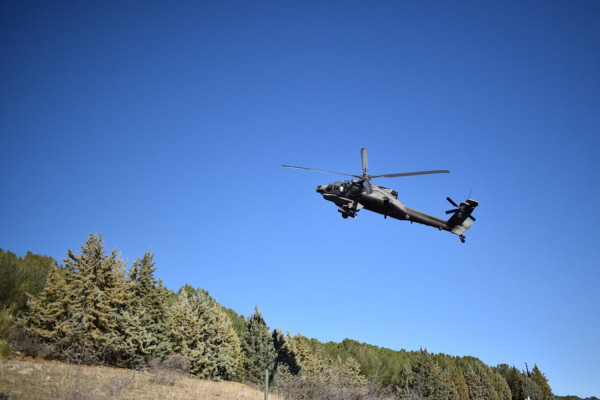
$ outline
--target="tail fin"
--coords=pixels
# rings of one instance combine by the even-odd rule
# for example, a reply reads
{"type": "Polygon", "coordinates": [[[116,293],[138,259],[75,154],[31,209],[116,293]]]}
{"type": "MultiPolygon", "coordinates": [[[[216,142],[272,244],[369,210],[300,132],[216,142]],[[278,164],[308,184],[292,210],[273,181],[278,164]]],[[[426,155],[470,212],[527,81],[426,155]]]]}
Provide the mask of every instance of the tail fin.
{"type": "Polygon", "coordinates": [[[457,205],[449,198],[447,198],[449,202],[458,208],[452,210],[446,211],[447,214],[454,213],[447,222],[450,231],[458,235],[461,235],[468,230],[471,226],[475,218],[471,216],[472,213],[479,203],[476,200],[468,199],[460,204],[461,205],[457,205]],[[469,217],[470,221],[466,219],[469,217]]]}

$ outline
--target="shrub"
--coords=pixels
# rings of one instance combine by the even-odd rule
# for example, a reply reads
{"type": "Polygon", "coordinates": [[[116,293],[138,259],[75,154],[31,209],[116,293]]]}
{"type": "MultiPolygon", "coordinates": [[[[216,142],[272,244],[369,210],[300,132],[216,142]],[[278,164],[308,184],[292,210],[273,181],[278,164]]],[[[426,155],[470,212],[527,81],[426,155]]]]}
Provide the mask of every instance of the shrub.
{"type": "Polygon", "coordinates": [[[178,354],[174,354],[167,357],[162,363],[162,367],[167,370],[187,374],[190,369],[190,363],[182,355],[178,354]]]}
{"type": "Polygon", "coordinates": [[[173,386],[179,378],[179,373],[187,374],[189,372],[190,364],[184,357],[179,354],[173,354],[165,359],[164,361],[159,358],[155,358],[149,361],[148,366],[151,370],[154,376],[153,379],[157,384],[169,386],[173,386]]]}

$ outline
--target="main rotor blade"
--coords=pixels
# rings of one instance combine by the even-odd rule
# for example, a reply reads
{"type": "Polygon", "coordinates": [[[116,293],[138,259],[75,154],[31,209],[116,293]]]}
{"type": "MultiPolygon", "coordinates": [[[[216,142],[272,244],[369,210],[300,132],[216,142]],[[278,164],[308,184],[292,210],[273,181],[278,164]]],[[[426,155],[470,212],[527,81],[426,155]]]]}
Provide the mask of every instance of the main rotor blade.
{"type": "Polygon", "coordinates": [[[362,168],[363,175],[367,176],[366,175],[366,174],[368,167],[367,148],[362,148],[361,150],[362,168]]]}
{"type": "Polygon", "coordinates": [[[400,173],[390,174],[374,175],[370,175],[371,178],[375,178],[384,177],[384,178],[399,177],[411,176],[420,175],[434,174],[445,173],[450,173],[450,171],[448,170],[432,170],[430,171],[422,171],[412,172],[400,173]]]}
{"type": "Polygon", "coordinates": [[[318,172],[328,173],[341,175],[355,177],[361,177],[356,175],[343,173],[330,171],[323,170],[310,168],[296,166],[282,165],[282,167],[296,169],[300,169],[318,172]]]}

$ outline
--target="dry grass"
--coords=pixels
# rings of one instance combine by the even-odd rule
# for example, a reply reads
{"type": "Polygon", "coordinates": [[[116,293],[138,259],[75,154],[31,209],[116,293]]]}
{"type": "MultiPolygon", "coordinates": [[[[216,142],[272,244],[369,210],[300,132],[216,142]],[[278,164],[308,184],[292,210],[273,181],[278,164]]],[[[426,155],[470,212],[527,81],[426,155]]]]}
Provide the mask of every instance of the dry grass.
{"type": "MultiPolygon", "coordinates": [[[[54,399],[92,400],[101,399],[150,399],[168,399],[177,400],[194,399],[217,400],[230,399],[253,400],[264,400],[264,392],[236,382],[217,382],[202,380],[188,376],[162,371],[162,374],[171,374],[167,379],[162,379],[154,373],[107,367],[75,365],[51,361],[24,359],[14,359],[2,362],[0,373],[0,399],[26,399],[31,400],[54,399]]],[[[280,400],[277,396],[269,394],[269,399],[280,400]]]]}

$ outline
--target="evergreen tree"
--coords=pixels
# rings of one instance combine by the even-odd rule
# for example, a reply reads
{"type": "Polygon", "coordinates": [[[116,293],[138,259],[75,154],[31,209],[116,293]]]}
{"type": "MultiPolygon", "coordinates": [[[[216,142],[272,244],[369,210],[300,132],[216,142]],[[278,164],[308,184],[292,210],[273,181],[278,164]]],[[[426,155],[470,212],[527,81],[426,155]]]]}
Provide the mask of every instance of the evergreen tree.
{"type": "MultiPolygon", "coordinates": [[[[7,339],[11,328],[11,326],[14,320],[12,315],[10,311],[7,307],[0,307],[0,364],[3,358],[9,356],[12,350],[11,346],[7,339]]],[[[1,363],[0,366],[1,369],[1,363]]]]}
{"type": "Polygon", "coordinates": [[[252,382],[260,384],[264,382],[265,369],[272,373],[275,365],[275,360],[277,355],[274,347],[273,340],[268,327],[257,306],[255,306],[255,312],[247,319],[241,339],[242,350],[244,354],[244,367],[246,378],[252,382]]]}
{"type": "Polygon", "coordinates": [[[155,266],[153,259],[154,253],[146,252],[142,258],[135,261],[129,270],[129,279],[131,283],[131,294],[124,317],[124,335],[130,354],[135,355],[136,362],[147,361],[152,358],[157,357],[164,358],[168,353],[167,319],[168,311],[167,307],[170,291],[163,286],[161,281],[154,278],[155,266]]]}
{"type": "Polygon", "coordinates": [[[506,364],[501,364],[496,367],[496,371],[503,377],[507,384],[509,388],[511,395],[511,399],[524,399],[527,397],[523,395],[524,375],[515,367],[510,367],[506,364]]]}
{"type": "Polygon", "coordinates": [[[451,374],[453,383],[458,395],[459,400],[469,400],[469,390],[467,385],[463,374],[459,370],[455,369],[451,374]]]}
{"type": "Polygon", "coordinates": [[[28,302],[28,311],[20,323],[31,335],[53,345],[58,351],[61,347],[69,346],[71,334],[69,320],[69,294],[66,289],[66,280],[64,275],[64,271],[54,264],[50,269],[46,285],[39,297],[30,296],[28,302]]]}
{"type": "Polygon", "coordinates": [[[360,365],[356,359],[350,356],[344,361],[339,356],[333,369],[339,373],[339,380],[342,387],[361,387],[366,385],[367,381],[366,377],[361,374],[360,365]]]}
{"type": "Polygon", "coordinates": [[[11,311],[17,316],[21,314],[26,310],[26,306],[28,295],[38,295],[44,288],[49,270],[56,262],[51,257],[43,256],[27,252],[24,258],[18,257],[12,252],[0,249],[0,307],[10,307],[11,311]]]}
{"type": "Polygon", "coordinates": [[[464,376],[469,392],[469,400],[479,400],[484,399],[485,390],[483,386],[482,377],[480,371],[477,370],[479,366],[473,367],[469,366],[464,376]]]}
{"type": "Polygon", "coordinates": [[[544,374],[540,370],[536,364],[534,364],[534,367],[531,372],[531,379],[538,385],[542,392],[543,398],[545,400],[550,400],[552,393],[551,389],[548,383],[548,380],[544,374]]]}
{"type": "Polygon", "coordinates": [[[239,340],[232,326],[231,321],[219,305],[211,299],[207,292],[201,289],[196,290],[190,295],[184,286],[179,292],[178,298],[171,309],[169,324],[170,348],[172,352],[182,354],[190,363],[190,372],[202,378],[215,379],[227,379],[232,380],[239,379],[242,371],[243,359],[239,340]]]}
{"type": "Polygon", "coordinates": [[[429,353],[425,350],[421,349],[418,353],[412,367],[414,378],[412,392],[419,396],[436,400],[440,399],[451,400],[459,400],[459,393],[450,374],[446,371],[442,370],[429,353]]]}
{"type": "Polygon", "coordinates": [[[311,378],[319,378],[324,368],[322,360],[314,354],[309,345],[306,338],[305,338],[299,333],[292,338],[288,332],[286,339],[290,346],[295,357],[295,361],[299,367],[299,374],[304,377],[311,378]]]}
{"type": "Polygon", "coordinates": [[[410,362],[406,361],[402,365],[397,371],[396,379],[389,379],[385,381],[386,386],[393,383],[395,385],[396,391],[399,397],[402,398],[409,395],[414,385],[415,380],[415,376],[410,365],[410,362]]]}
{"type": "Polygon", "coordinates": [[[528,399],[535,400],[543,400],[544,398],[543,392],[536,382],[529,376],[524,376],[523,387],[523,395],[525,399],[530,398],[528,399]]]}
{"type": "Polygon", "coordinates": [[[285,367],[291,375],[297,375],[300,371],[300,367],[297,362],[295,353],[289,340],[287,339],[290,337],[289,332],[285,337],[280,329],[276,328],[273,332],[272,336],[275,350],[277,354],[276,359],[276,364],[277,368],[285,367]]]}
{"type": "Polygon", "coordinates": [[[124,350],[124,344],[119,329],[128,294],[123,264],[114,249],[110,255],[106,254],[101,236],[91,234],[78,255],[68,250],[63,273],[56,267],[51,268],[48,282],[39,299],[31,298],[29,302],[30,311],[23,322],[31,334],[55,345],[61,358],[75,358],[85,361],[107,362],[113,364],[118,364],[124,350]]]}
{"type": "Polygon", "coordinates": [[[99,360],[113,364],[117,363],[124,349],[124,344],[118,330],[121,319],[130,293],[128,283],[125,279],[125,271],[123,263],[114,248],[110,255],[106,254],[102,237],[91,233],[78,256],[68,249],[68,257],[64,260],[67,273],[66,288],[69,294],[69,317],[74,342],[89,348],[94,356],[99,360]]]}
{"type": "Polygon", "coordinates": [[[510,388],[506,380],[502,376],[499,372],[487,368],[489,378],[491,379],[492,386],[499,400],[511,400],[512,397],[510,388]]]}

